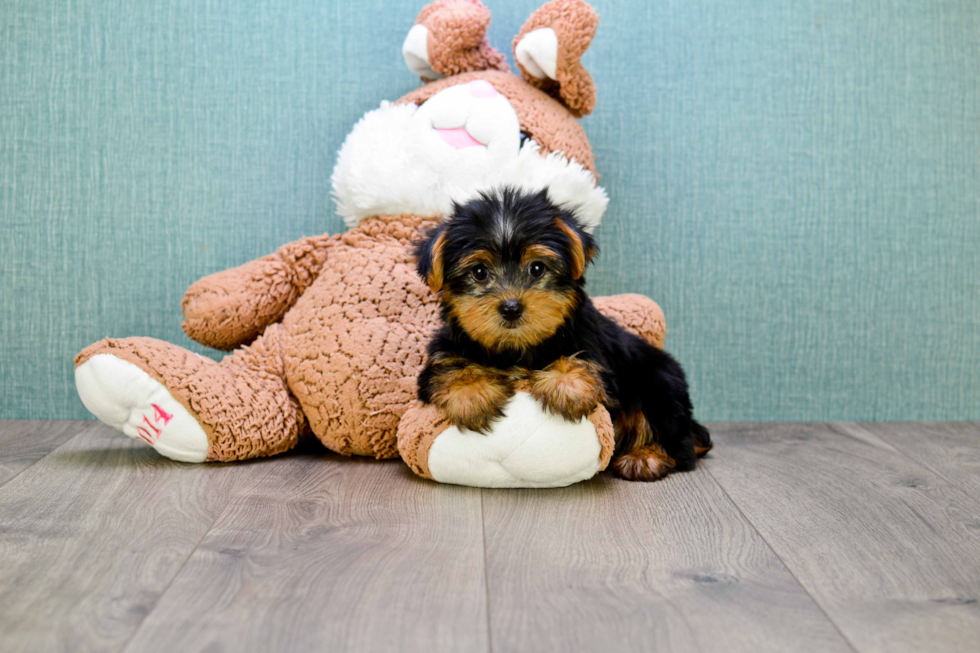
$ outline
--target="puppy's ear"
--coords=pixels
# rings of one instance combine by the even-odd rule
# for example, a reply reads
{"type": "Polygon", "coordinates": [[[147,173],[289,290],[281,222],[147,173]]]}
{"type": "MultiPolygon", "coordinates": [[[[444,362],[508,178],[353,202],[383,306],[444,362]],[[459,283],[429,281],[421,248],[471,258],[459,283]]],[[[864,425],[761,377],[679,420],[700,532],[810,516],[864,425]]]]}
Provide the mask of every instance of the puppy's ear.
{"type": "Polygon", "coordinates": [[[443,250],[446,238],[446,227],[442,225],[430,231],[425,239],[416,245],[415,254],[417,261],[417,271],[420,276],[433,291],[437,292],[443,287],[444,275],[443,250]]]}
{"type": "Polygon", "coordinates": [[[583,276],[585,269],[597,253],[597,247],[592,236],[586,232],[573,220],[569,220],[562,217],[555,217],[555,226],[569,238],[570,266],[570,271],[573,279],[578,280],[583,276]]]}

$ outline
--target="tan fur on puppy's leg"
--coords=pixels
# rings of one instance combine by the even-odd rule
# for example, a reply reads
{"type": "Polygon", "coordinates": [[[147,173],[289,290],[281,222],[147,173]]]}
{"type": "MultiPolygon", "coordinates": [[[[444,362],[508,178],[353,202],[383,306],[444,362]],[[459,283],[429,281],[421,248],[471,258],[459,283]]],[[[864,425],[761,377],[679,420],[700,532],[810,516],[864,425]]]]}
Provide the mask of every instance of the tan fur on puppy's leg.
{"type": "Polygon", "coordinates": [[[673,470],[676,463],[654,440],[654,435],[646,418],[640,410],[621,411],[615,422],[615,426],[618,442],[625,452],[614,459],[612,463],[613,469],[626,480],[641,481],[653,481],[661,478],[673,470]]]}
{"type": "Polygon", "coordinates": [[[503,415],[502,408],[514,392],[512,380],[509,375],[496,369],[471,364],[464,367],[448,367],[435,372],[432,379],[432,402],[441,409],[452,423],[460,427],[483,433],[486,432],[492,420],[503,415]]]}
{"type": "Polygon", "coordinates": [[[653,481],[663,477],[671,471],[676,463],[659,445],[654,444],[643,447],[635,448],[616,458],[613,462],[613,467],[623,478],[633,481],[653,481]]]}
{"type": "Polygon", "coordinates": [[[595,363],[572,357],[562,357],[544,369],[532,374],[530,392],[546,409],[571,421],[576,421],[592,412],[598,404],[607,398],[598,367],[595,363]]]}

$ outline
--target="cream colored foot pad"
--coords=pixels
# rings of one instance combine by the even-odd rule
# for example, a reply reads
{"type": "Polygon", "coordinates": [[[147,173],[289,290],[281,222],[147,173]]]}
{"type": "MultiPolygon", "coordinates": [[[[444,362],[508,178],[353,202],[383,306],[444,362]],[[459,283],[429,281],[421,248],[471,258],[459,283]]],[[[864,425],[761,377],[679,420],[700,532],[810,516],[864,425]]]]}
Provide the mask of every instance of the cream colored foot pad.
{"type": "Polygon", "coordinates": [[[84,405],[99,419],[133,438],[143,440],[164,456],[174,460],[186,462],[205,462],[208,451],[207,436],[197,421],[169,392],[163,385],[135,365],[109,354],[97,354],[75,369],[77,391],[84,405]]]}

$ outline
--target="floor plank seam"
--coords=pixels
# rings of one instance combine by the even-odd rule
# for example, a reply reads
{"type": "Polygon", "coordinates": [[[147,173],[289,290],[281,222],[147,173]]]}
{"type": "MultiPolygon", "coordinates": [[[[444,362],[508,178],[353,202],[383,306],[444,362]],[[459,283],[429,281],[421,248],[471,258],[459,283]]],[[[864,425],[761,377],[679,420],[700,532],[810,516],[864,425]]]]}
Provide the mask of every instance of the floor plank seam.
{"type": "Polygon", "coordinates": [[[789,573],[799,586],[810,598],[816,606],[845,642],[855,653],[860,651],[841,629],[834,619],[828,614],[824,607],[803,583],[779,553],[745,513],[720,481],[711,473],[710,464],[701,463],[704,467],[707,473],[742,517],[758,535],[778,560],[785,570],[789,573]]]}
{"type": "Polygon", "coordinates": [[[484,576],[487,631],[487,646],[488,653],[492,653],[493,647],[491,620],[491,607],[489,587],[489,573],[486,532],[486,525],[484,505],[485,489],[480,488],[481,531],[482,535],[483,545],[484,576]]]}
{"type": "Polygon", "coordinates": [[[124,653],[130,644],[159,605],[162,599],[170,589],[200,545],[205,540],[212,530],[214,526],[229,508],[231,502],[229,501],[222,510],[220,510],[209,526],[196,544],[189,552],[184,560],[155,600],[152,607],[148,611],[139,624],[122,645],[118,648],[119,653],[124,653]]]}
{"type": "Polygon", "coordinates": [[[5,487],[23,474],[30,470],[36,465],[51,455],[72,442],[77,438],[88,432],[90,430],[101,425],[98,421],[93,424],[89,423],[80,431],[63,442],[40,458],[31,463],[23,469],[4,481],[0,483],[0,493],[2,493],[5,487]]]}

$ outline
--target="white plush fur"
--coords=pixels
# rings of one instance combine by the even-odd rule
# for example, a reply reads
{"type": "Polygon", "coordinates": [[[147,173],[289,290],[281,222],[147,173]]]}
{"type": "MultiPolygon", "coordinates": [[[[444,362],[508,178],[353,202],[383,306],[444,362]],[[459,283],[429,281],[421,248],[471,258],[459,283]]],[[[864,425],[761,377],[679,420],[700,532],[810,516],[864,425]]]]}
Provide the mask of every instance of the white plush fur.
{"type": "Polygon", "coordinates": [[[547,187],[552,201],[575,212],[577,217],[590,232],[599,224],[608,202],[605,191],[597,185],[593,174],[559,152],[542,156],[536,143],[529,142],[519,147],[520,126],[515,112],[504,96],[476,97],[467,91],[466,85],[458,85],[442,91],[420,106],[384,103],[377,109],[369,112],[357,123],[340,150],[332,178],[333,190],[339,213],[350,228],[366,217],[407,213],[441,218],[451,212],[453,202],[464,202],[493,187],[508,185],[534,191],[547,187]],[[487,145],[456,150],[437,135],[437,128],[465,128],[476,140],[487,145]]]}

